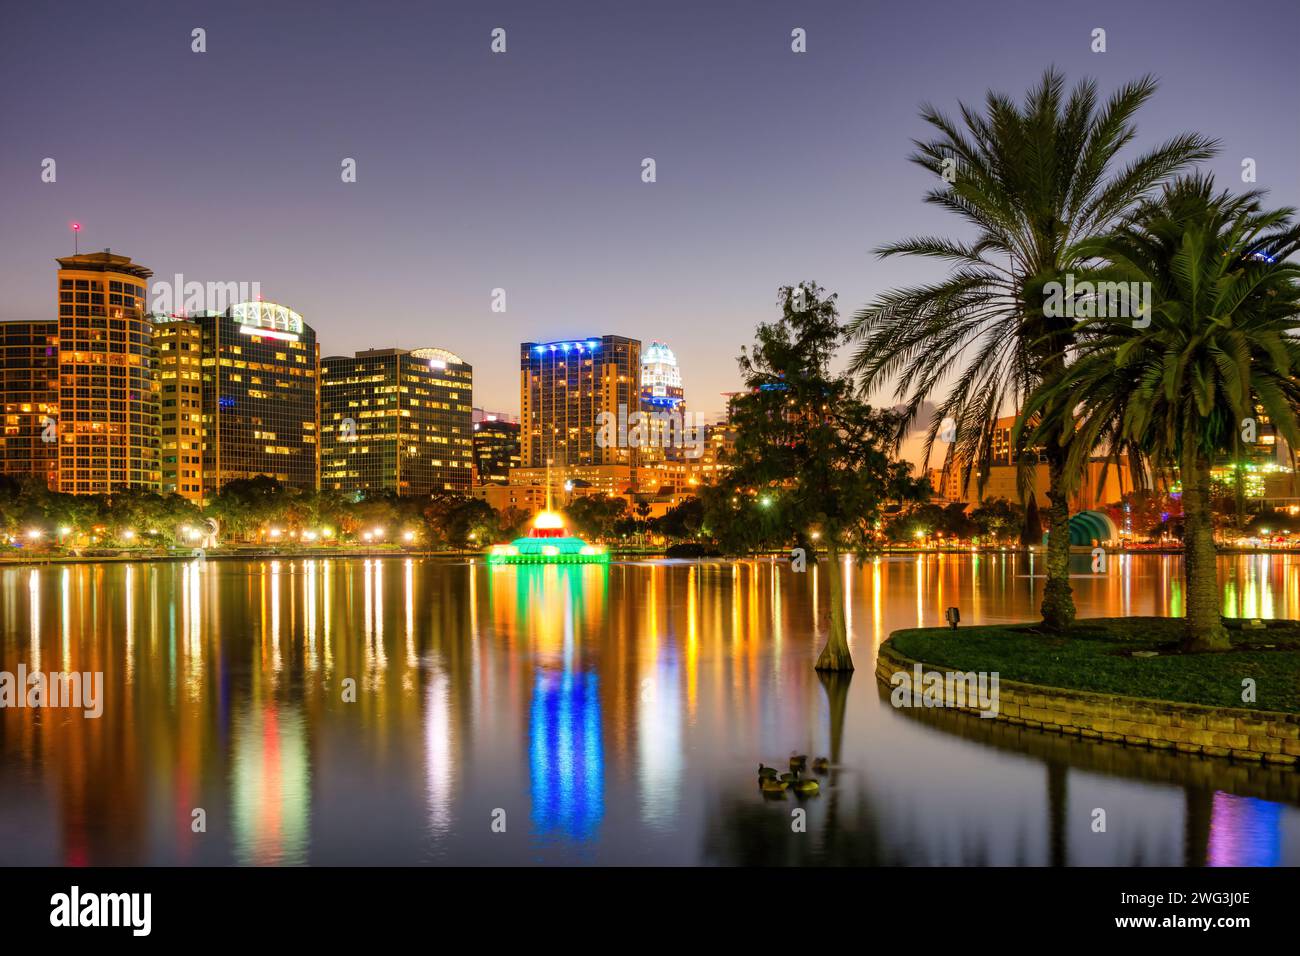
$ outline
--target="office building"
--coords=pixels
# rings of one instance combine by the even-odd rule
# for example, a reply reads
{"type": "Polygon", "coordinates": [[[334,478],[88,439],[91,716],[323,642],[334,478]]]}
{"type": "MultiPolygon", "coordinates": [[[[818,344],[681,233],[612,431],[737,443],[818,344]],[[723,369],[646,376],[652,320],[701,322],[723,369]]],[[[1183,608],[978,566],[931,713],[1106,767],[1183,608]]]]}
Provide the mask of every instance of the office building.
{"type": "Polygon", "coordinates": [[[209,489],[204,479],[203,462],[204,440],[202,370],[203,341],[202,328],[198,322],[186,317],[155,315],[153,319],[160,391],[160,439],[162,492],[179,494],[197,504],[205,503],[209,489]]]}
{"type": "Polygon", "coordinates": [[[684,423],[685,408],[682,379],[675,355],[667,345],[659,341],[654,341],[643,351],[641,363],[641,412],[650,416],[643,433],[649,438],[638,454],[643,463],[682,460],[685,451],[676,440],[681,434],[680,426],[684,423]],[[676,417],[677,423],[669,425],[668,416],[676,417]]]}
{"type": "Polygon", "coordinates": [[[228,481],[269,475],[291,488],[314,491],[319,485],[319,351],[314,330],[294,311],[276,303],[260,301],[235,304],[223,313],[204,313],[187,317],[200,331],[201,354],[199,399],[202,412],[203,493],[210,498],[228,481]]]}
{"type": "Polygon", "coordinates": [[[518,422],[512,422],[493,414],[488,414],[473,423],[473,443],[475,474],[474,485],[507,484],[511,471],[521,467],[520,435],[521,427],[518,422]]]}
{"type": "Polygon", "coordinates": [[[20,479],[34,478],[53,490],[58,489],[58,437],[57,430],[59,395],[58,320],[0,322],[0,475],[20,479]]]}
{"type": "Polygon", "coordinates": [[[527,341],[520,346],[521,432],[521,457],[523,467],[544,467],[549,463],[567,466],[637,463],[635,451],[621,441],[610,442],[603,439],[611,430],[602,431],[601,414],[606,413],[613,422],[641,410],[641,342],[613,334],[604,336],[539,343],[527,341]]]}
{"type": "Polygon", "coordinates": [[[330,356],[322,361],[322,488],[349,493],[390,491],[406,497],[469,491],[474,463],[472,420],[472,367],[455,354],[442,349],[428,348],[415,350],[387,349],[360,351],[354,357],[330,356]]]}
{"type": "Polygon", "coordinates": [[[155,490],[160,486],[158,400],[152,337],[153,327],[144,310],[150,269],[108,251],[58,258],[59,457],[58,488],[65,493],[103,493],[126,485],[155,490]]]}

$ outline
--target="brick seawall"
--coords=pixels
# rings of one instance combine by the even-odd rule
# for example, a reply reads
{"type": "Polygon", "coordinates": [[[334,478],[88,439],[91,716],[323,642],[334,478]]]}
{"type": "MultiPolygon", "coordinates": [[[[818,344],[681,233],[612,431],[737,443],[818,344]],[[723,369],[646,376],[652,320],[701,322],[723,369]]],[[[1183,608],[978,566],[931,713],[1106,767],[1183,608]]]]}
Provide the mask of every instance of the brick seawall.
{"type": "MultiPolygon", "coordinates": [[[[1300,758],[1300,715],[1241,708],[1214,707],[1027,684],[999,678],[999,721],[1030,728],[1130,745],[1242,760],[1295,766],[1300,758]]],[[[876,678],[890,689],[892,674],[901,671],[911,673],[918,662],[899,653],[888,640],[878,648],[876,678]]],[[[920,661],[923,670],[946,672],[956,668],[920,661]]],[[[979,714],[977,706],[947,709],[979,714]]]]}

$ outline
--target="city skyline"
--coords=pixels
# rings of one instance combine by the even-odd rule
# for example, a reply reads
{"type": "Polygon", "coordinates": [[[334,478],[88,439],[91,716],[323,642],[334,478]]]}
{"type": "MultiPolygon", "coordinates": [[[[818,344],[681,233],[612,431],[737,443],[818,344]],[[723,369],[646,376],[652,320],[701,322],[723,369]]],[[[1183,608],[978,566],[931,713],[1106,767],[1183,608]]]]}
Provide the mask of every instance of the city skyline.
{"type": "Polygon", "coordinates": [[[468,357],[477,366],[476,405],[515,409],[514,344],[603,330],[672,345],[694,409],[715,417],[739,382],[734,359],[757,323],[773,317],[776,286],[810,278],[837,293],[844,316],[884,289],[940,270],[877,260],[870,253],[879,243],[940,228],[942,213],[924,206],[926,175],[906,162],[924,101],[951,113],[993,88],[1017,95],[1051,62],[1072,79],[1095,76],[1104,92],[1151,71],[1163,82],[1139,125],[1138,149],[1188,127],[1222,140],[1222,152],[1205,166],[1231,187],[1248,156],[1275,206],[1300,201],[1298,124],[1255,125],[1239,103],[1282,116],[1296,77],[1286,29],[1257,30],[1259,21],[1296,22],[1296,10],[1278,1],[1239,23],[1170,33],[1161,11],[1103,2],[1082,13],[1011,4],[998,30],[977,29],[981,11],[956,5],[943,11],[944,31],[927,31],[930,12],[837,5],[811,11],[784,4],[725,5],[705,10],[616,11],[588,4],[553,12],[509,4],[486,13],[380,4],[392,17],[303,21],[304,4],[191,11],[144,3],[119,14],[90,9],[70,23],[44,10],[21,9],[8,22],[0,101],[13,133],[0,148],[0,171],[6,178],[6,320],[48,319],[48,260],[72,252],[71,221],[82,223],[82,251],[122,248],[163,276],[260,283],[268,300],[287,303],[319,329],[328,355],[435,345],[468,357]],[[48,103],[76,100],[91,70],[131,106],[129,124],[105,112],[66,128],[48,103]],[[1090,52],[1090,32],[1108,29],[1107,53],[1090,52]],[[789,50],[794,26],[807,30],[807,54],[789,50]],[[507,29],[507,52],[493,55],[489,31],[507,29]],[[357,160],[357,182],[339,181],[344,158],[357,160]],[[190,51],[194,27],[206,29],[207,53],[190,51]],[[640,181],[645,157],[657,160],[657,182],[640,181]],[[57,160],[57,182],[41,182],[41,162],[57,160]],[[492,313],[493,289],[505,289],[507,311],[492,313]],[[413,275],[429,282],[425,297],[409,296],[413,275]],[[117,57],[110,50],[148,48],[148,58],[117,57]],[[38,57],[57,38],[60,58],[38,57]],[[927,34],[923,48],[901,38],[927,34]]]}
{"type": "MultiPolygon", "coordinates": [[[[443,888],[456,916],[501,909],[494,867],[591,905],[606,901],[569,881],[636,872],[849,869],[895,923],[932,913],[938,877],[946,918],[1020,940],[1147,928],[1248,931],[1286,922],[1280,889],[1300,864],[1300,65],[1300,0],[886,3],[881,0],[710,0],[706,3],[140,0],[12,6],[0,31],[0,283],[0,853],[19,939],[65,928],[172,941],[261,881],[278,892],[268,914],[222,915],[216,936],[373,941],[443,888]],[[363,886],[349,913],[311,910],[342,879],[363,886]]],[[[548,894],[513,894],[520,926],[557,911],[548,894]]],[[[830,894],[845,941],[882,935],[830,894]]]]}

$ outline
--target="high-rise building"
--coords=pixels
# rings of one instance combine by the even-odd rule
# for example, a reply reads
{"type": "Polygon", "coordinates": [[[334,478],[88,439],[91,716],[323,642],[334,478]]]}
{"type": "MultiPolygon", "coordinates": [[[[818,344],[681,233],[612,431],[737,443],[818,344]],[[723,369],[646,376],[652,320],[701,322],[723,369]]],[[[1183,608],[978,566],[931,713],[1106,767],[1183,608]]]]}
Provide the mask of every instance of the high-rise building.
{"type": "Polygon", "coordinates": [[[200,401],[202,412],[203,495],[210,498],[228,481],[269,475],[289,487],[312,491],[319,487],[320,358],[314,330],[295,311],[269,301],[236,303],[223,313],[204,313],[187,318],[200,329],[201,360],[200,401]]]}
{"type": "Polygon", "coordinates": [[[404,496],[425,496],[435,493],[469,491],[473,467],[472,406],[472,367],[455,354],[439,348],[411,350],[395,349],[366,350],[352,357],[332,356],[322,361],[322,488],[345,492],[392,491],[404,496]]]}
{"type": "Polygon", "coordinates": [[[202,387],[203,336],[199,322],[185,317],[155,315],[154,337],[158,360],[158,377],[160,385],[160,439],[162,492],[179,494],[199,504],[204,503],[211,490],[204,481],[203,460],[204,437],[202,387]]]}
{"type": "Polygon", "coordinates": [[[611,431],[620,436],[626,429],[601,429],[601,412],[613,416],[608,421],[623,421],[641,408],[641,343],[637,340],[615,335],[606,336],[541,343],[525,342],[520,346],[521,390],[521,455],[523,467],[543,467],[549,462],[561,466],[608,464],[635,464],[635,451],[622,442],[603,440],[611,431]]]}
{"type": "Polygon", "coordinates": [[[650,414],[643,433],[647,439],[638,454],[643,464],[682,460],[683,449],[674,445],[675,436],[681,435],[680,425],[684,423],[685,407],[681,375],[674,353],[665,343],[656,340],[642,353],[641,368],[641,402],[643,414],[650,414]],[[677,425],[669,425],[669,416],[677,417],[677,425]]]}
{"type": "Polygon", "coordinates": [[[58,488],[58,440],[57,429],[59,393],[58,320],[0,321],[0,475],[18,478],[36,478],[52,489],[58,488]]]}
{"type": "Polygon", "coordinates": [[[665,343],[656,340],[643,352],[641,362],[641,396],[643,408],[659,410],[677,410],[684,402],[684,392],[680,370],[674,353],[665,343]]]}
{"type": "Polygon", "coordinates": [[[497,484],[508,484],[510,471],[521,467],[520,437],[521,425],[517,422],[511,422],[489,413],[473,423],[473,443],[476,485],[497,484]]]}
{"type": "Polygon", "coordinates": [[[153,327],[145,313],[146,285],[153,271],[109,250],[58,258],[59,452],[59,490],[69,493],[97,493],[128,485],[156,490],[160,485],[157,385],[154,378],[153,327]]]}

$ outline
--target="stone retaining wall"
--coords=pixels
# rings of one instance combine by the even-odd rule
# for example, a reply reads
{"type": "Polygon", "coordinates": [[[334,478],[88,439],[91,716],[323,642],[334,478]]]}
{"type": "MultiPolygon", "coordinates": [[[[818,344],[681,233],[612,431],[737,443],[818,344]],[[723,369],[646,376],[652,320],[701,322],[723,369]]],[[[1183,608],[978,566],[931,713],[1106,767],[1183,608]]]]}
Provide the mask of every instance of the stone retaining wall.
{"type": "MultiPolygon", "coordinates": [[[[1027,684],[999,678],[999,711],[996,718],[1014,725],[1137,746],[1295,766],[1300,758],[1300,715],[1240,708],[1213,707],[1027,684]]],[[[877,651],[876,677],[889,688],[892,675],[899,671],[911,672],[918,662],[901,654],[887,640],[877,651]]],[[[923,670],[945,672],[954,668],[920,661],[923,670]]],[[[949,708],[979,714],[978,707],[949,708]]]]}

